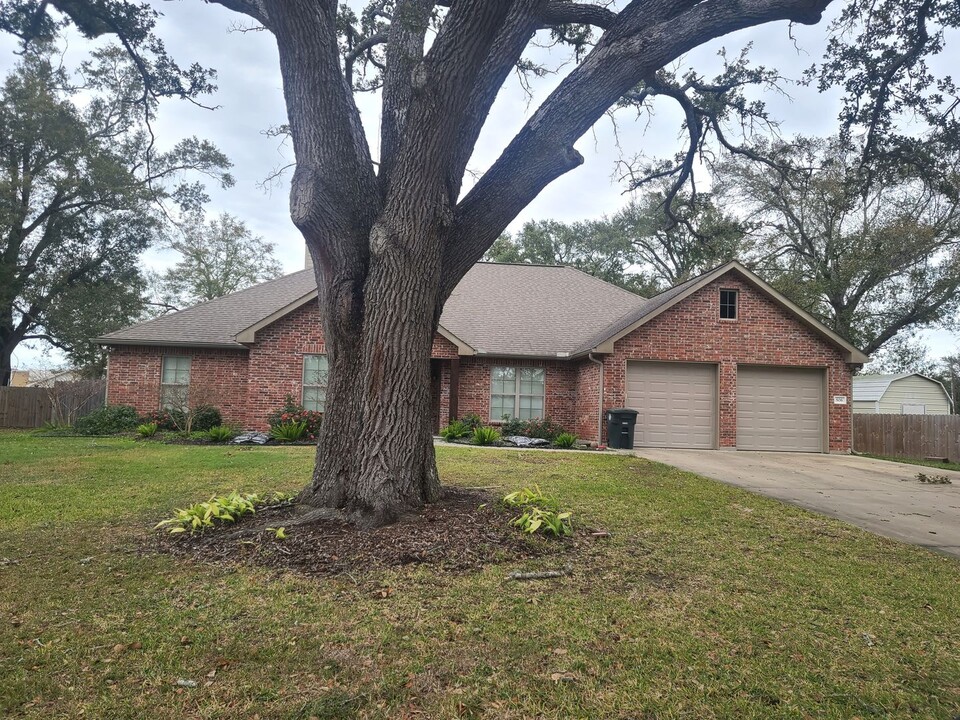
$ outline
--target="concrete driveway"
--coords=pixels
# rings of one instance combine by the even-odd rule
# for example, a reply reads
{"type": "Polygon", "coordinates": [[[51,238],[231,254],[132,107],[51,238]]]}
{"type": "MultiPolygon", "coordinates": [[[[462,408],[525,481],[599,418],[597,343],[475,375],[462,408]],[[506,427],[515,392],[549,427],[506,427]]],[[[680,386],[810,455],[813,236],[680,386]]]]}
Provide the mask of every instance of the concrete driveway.
{"type": "Polygon", "coordinates": [[[670,465],[843,520],[875,533],[950,554],[960,556],[960,472],[950,471],[847,455],[729,451],[654,449],[639,449],[632,452],[638,456],[670,465]],[[952,480],[952,485],[925,485],[916,480],[918,471],[930,475],[945,475],[952,480]]]}

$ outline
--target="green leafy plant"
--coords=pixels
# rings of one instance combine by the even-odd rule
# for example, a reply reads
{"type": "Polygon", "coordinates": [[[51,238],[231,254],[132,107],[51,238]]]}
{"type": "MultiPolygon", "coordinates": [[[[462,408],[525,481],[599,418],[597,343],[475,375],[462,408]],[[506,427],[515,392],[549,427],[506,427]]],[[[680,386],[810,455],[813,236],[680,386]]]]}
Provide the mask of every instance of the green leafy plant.
{"type": "Polygon", "coordinates": [[[124,405],[113,405],[100,408],[78,419],[75,424],[74,431],[81,435],[109,435],[132,431],[136,429],[139,423],[139,418],[136,410],[132,406],[124,405]]]}
{"type": "Polygon", "coordinates": [[[285,540],[287,536],[285,531],[285,527],[278,527],[280,528],[267,527],[266,531],[274,533],[274,537],[278,540],[285,540]]]}
{"type": "Polygon", "coordinates": [[[498,442],[501,437],[500,433],[496,428],[482,426],[474,429],[472,436],[472,442],[477,445],[486,446],[492,445],[498,442]]]}
{"type": "Polygon", "coordinates": [[[513,525],[521,529],[523,533],[533,534],[538,531],[558,537],[569,535],[573,532],[570,512],[560,512],[550,509],[545,509],[530,505],[520,516],[512,520],[513,525]]]}
{"type": "Polygon", "coordinates": [[[285,422],[272,427],[270,433],[271,437],[280,442],[291,442],[303,439],[307,434],[307,423],[303,421],[298,422],[285,422]]]}
{"type": "Polygon", "coordinates": [[[154,422],[149,423],[144,423],[137,426],[136,431],[139,436],[145,438],[155,436],[158,430],[158,425],[154,422]]]}
{"type": "Polygon", "coordinates": [[[577,437],[571,433],[563,432],[554,437],[553,443],[556,447],[566,449],[573,448],[577,441],[577,437]]]}
{"type": "Polygon", "coordinates": [[[509,507],[521,507],[534,504],[553,506],[555,501],[544,494],[537,484],[532,487],[526,487],[518,491],[513,492],[506,495],[501,499],[501,503],[509,507]]]}
{"type": "Polygon", "coordinates": [[[219,425],[211,428],[207,431],[207,436],[210,441],[217,443],[225,442],[233,438],[235,434],[232,428],[228,426],[219,425]]]}
{"type": "Polygon", "coordinates": [[[176,509],[173,516],[158,523],[154,529],[166,528],[171,534],[188,532],[192,534],[201,533],[205,530],[213,527],[218,523],[231,523],[248,514],[253,514],[258,506],[265,504],[264,500],[256,493],[243,494],[234,491],[225,496],[212,496],[208,501],[197,503],[186,508],[176,509]]]}
{"type": "Polygon", "coordinates": [[[469,427],[462,421],[457,421],[455,420],[446,427],[440,430],[440,436],[447,441],[455,440],[469,435],[472,433],[473,429],[469,427]]]}
{"type": "Polygon", "coordinates": [[[267,420],[271,430],[279,425],[302,422],[306,424],[305,434],[307,439],[314,440],[317,436],[321,426],[323,414],[319,412],[306,410],[303,406],[295,401],[292,395],[287,394],[283,406],[268,415],[267,420]]]}
{"type": "Polygon", "coordinates": [[[534,485],[505,495],[500,501],[503,506],[520,509],[520,514],[511,519],[511,524],[527,534],[541,533],[558,537],[570,535],[573,531],[570,511],[561,511],[556,500],[544,494],[538,485],[534,485]]]}

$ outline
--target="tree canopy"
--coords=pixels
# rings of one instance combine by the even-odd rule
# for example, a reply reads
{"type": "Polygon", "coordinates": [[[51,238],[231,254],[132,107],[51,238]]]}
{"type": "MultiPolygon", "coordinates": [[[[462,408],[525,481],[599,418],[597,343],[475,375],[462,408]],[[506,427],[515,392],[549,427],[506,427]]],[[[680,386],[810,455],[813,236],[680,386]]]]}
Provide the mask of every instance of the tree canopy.
{"type": "Polygon", "coordinates": [[[215,299],[253,285],[280,276],[282,269],[274,254],[274,244],[252,234],[244,222],[226,212],[208,221],[201,212],[193,212],[179,222],[176,234],[166,243],[166,247],[178,253],[180,257],[158,280],[160,294],[165,304],[181,307],[215,299]]]}
{"type": "Polygon", "coordinates": [[[146,124],[156,105],[144,100],[141,76],[125,51],[112,45],[96,51],[74,76],[60,64],[53,45],[34,45],[5,80],[0,97],[0,158],[4,170],[0,183],[0,385],[9,377],[11,354],[20,342],[41,339],[60,347],[78,364],[96,363],[98,354],[88,340],[98,333],[118,328],[139,316],[143,281],[138,269],[138,254],[161,236],[165,218],[158,203],[169,202],[173,207],[196,208],[205,198],[201,184],[186,179],[185,172],[201,172],[227,185],[232,181],[226,170],[230,162],[210,143],[193,138],[183,140],[168,151],[157,150],[146,124]]]}

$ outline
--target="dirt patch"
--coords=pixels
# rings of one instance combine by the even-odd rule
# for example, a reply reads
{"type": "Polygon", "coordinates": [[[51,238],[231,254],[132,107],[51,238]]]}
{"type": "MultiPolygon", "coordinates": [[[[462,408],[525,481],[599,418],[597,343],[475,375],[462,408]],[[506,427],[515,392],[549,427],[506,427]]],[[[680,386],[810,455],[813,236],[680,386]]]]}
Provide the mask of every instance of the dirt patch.
{"type": "Polygon", "coordinates": [[[158,534],[157,547],[162,552],[203,562],[253,564],[317,576],[345,574],[356,575],[379,569],[428,563],[446,571],[459,572],[478,570],[485,565],[550,554],[569,554],[576,546],[571,540],[524,536],[508,522],[514,513],[496,504],[496,499],[483,491],[445,488],[440,500],[417,513],[404,516],[396,523],[373,530],[362,530],[350,524],[333,520],[316,520],[307,524],[293,525],[299,514],[298,507],[291,505],[263,508],[235,525],[223,526],[196,536],[158,534]],[[280,540],[270,528],[285,527],[286,539],[280,540]]]}

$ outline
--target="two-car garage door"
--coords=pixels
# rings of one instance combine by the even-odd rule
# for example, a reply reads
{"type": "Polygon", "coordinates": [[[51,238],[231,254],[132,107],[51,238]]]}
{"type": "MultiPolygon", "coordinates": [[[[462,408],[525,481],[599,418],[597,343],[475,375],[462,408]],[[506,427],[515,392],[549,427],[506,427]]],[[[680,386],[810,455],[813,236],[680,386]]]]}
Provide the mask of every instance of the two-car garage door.
{"type": "MultiPolygon", "coordinates": [[[[628,362],[626,369],[626,406],[638,411],[634,445],[641,447],[717,448],[717,366],[709,364],[645,362],[628,362]]],[[[745,450],[773,450],[819,452],[823,446],[824,373],[821,369],[739,366],[737,372],[737,448],[745,450]]]]}

